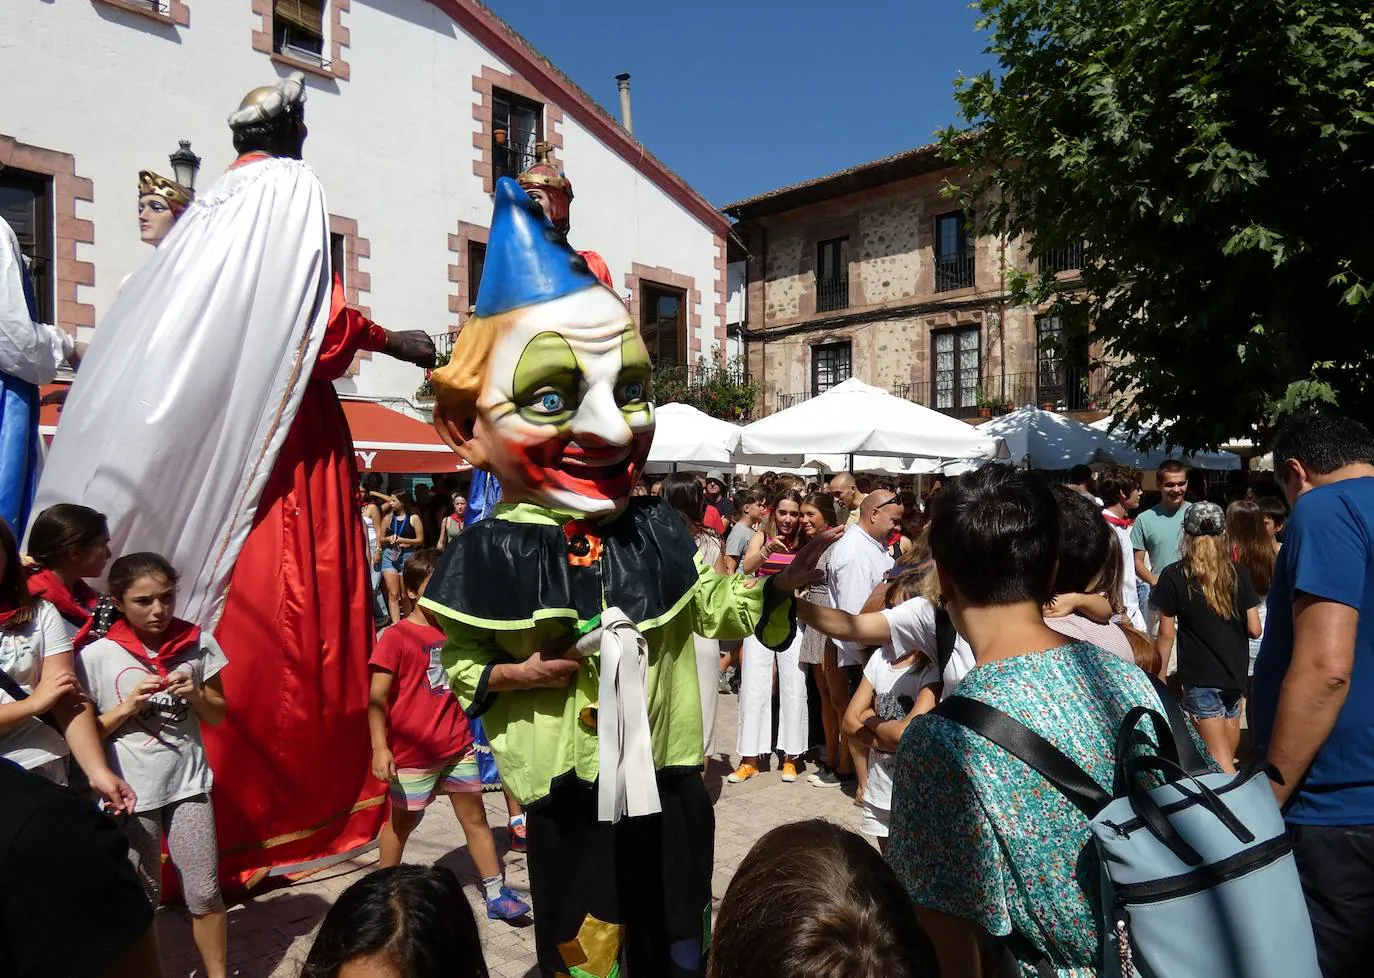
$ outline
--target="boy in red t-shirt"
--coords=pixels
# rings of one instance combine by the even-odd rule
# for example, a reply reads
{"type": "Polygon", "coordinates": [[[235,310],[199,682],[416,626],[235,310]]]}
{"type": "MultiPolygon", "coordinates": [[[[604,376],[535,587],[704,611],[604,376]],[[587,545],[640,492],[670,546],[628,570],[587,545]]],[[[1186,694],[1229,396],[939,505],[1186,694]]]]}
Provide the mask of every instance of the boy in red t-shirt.
{"type": "Polygon", "coordinates": [[[383,632],[370,659],[371,681],[368,714],[373,751],[372,774],[389,784],[390,818],[381,831],[379,868],[400,864],[406,840],[419,821],[422,812],[440,792],[448,795],[465,833],[468,850],[482,878],[488,918],[511,920],[527,915],[531,909],[505,886],[504,876],[487,819],[473,738],[462,708],[453,695],[439,657],[446,637],[418,604],[439,556],[438,550],[428,549],[413,553],[402,572],[403,584],[414,610],[405,619],[383,632]]]}

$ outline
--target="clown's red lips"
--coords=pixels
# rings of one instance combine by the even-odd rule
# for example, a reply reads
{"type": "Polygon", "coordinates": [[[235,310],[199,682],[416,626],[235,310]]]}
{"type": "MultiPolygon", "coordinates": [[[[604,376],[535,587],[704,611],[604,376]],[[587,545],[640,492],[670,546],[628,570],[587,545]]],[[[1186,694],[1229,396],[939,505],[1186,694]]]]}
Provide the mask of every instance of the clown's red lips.
{"type": "Polygon", "coordinates": [[[526,471],[529,485],[549,487],[589,499],[605,499],[616,500],[628,497],[652,442],[652,431],[636,434],[628,444],[619,446],[604,445],[586,446],[573,441],[562,442],[556,439],[527,448],[526,471]]]}

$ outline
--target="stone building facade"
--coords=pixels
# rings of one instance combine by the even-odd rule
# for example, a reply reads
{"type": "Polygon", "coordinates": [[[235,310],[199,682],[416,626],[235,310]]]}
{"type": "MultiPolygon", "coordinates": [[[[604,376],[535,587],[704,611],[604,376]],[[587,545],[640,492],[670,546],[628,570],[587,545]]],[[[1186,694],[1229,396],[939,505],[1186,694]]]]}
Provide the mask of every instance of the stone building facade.
{"type": "MultiPolygon", "coordinates": [[[[1011,306],[1005,273],[1027,263],[1022,242],[973,235],[968,218],[943,190],[956,177],[931,145],[727,205],[741,247],[735,256],[745,261],[744,333],[750,378],[762,384],[760,415],[774,412],[852,376],[934,408],[966,418],[998,413],[1030,403],[1080,414],[1096,410],[1103,379],[1090,369],[1087,342],[1032,306],[1011,306]]],[[[1072,275],[1082,260],[1081,248],[1053,259],[1063,275],[1072,275]]]]}

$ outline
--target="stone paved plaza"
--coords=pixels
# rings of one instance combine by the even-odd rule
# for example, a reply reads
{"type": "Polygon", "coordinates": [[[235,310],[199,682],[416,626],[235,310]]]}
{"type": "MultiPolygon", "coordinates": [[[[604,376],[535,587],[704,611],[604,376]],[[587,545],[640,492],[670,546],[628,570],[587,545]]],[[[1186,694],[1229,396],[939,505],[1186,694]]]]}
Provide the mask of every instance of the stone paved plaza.
{"type": "MultiPolygon", "coordinates": [[[[296,978],[319,923],[337,895],[375,865],[375,852],[322,871],[293,886],[268,891],[229,908],[230,974],[247,978],[296,978]]],[[[776,764],[746,784],[732,785],[724,781],[737,757],[715,757],[707,770],[707,785],[716,801],[716,833],[714,895],[717,906],[736,868],[755,841],[772,827],[806,818],[823,817],[857,830],[860,814],[845,791],[812,787],[802,779],[792,784],[781,783],[776,764]]],[[[467,855],[461,830],[451,808],[441,800],[432,806],[408,843],[406,855],[408,862],[437,862],[451,867],[464,883],[479,924],[490,974],[507,978],[535,977],[532,925],[516,926],[487,920],[478,892],[478,878],[467,855]]],[[[158,925],[166,978],[204,975],[190,937],[189,919],[181,908],[161,910],[158,925]]],[[[506,852],[505,807],[500,795],[487,795],[488,812],[511,887],[524,896],[529,892],[525,856],[506,852]]],[[[717,746],[734,747],[738,697],[721,696],[717,728],[717,746]]]]}

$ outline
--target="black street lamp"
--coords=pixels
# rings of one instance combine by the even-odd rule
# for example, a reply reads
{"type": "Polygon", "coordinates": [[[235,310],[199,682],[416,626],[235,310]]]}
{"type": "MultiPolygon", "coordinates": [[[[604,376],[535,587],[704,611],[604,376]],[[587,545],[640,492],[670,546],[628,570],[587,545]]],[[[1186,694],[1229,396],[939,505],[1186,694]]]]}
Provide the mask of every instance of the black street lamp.
{"type": "Polygon", "coordinates": [[[196,177],[202,161],[191,149],[190,140],[179,140],[179,148],[169,158],[176,182],[189,189],[194,190],[196,177]]]}

